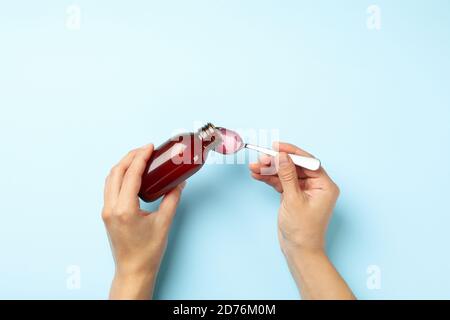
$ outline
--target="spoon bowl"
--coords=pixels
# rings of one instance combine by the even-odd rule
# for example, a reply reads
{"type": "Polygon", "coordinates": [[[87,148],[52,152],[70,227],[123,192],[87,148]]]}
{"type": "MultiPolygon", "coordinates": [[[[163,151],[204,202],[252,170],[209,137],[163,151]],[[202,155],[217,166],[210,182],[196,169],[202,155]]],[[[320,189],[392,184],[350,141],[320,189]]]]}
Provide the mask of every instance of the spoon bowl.
{"type": "MultiPolygon", "coordinates": [[[[235,153],[244,148],[251,149],[274,157],[277,156],[278,153],[279,152],[271,149],[249,144],[244,142],[240,135],[235,131],[220,127],[217,127],[217,129],[221,135],[221,143],[216,146],[215,151],[224,154],[231,154],[235,153]]],[[[314,171],[319,169],[321,165],[320,160],[312,157],[307,157],[294,154],[289,154],[290,158],[291,158],[295,165],[314,171]]]]}
{"type": "Polygon", "coordinates": [[[217,127],[220,133],[222,138],[222,142],[214,149],[217,152],[224,154],[231,154],[235,153],[244,148],[245,144],[242,139],[240,135],[236,132],[235,131],[220,127],[217,127]]]}

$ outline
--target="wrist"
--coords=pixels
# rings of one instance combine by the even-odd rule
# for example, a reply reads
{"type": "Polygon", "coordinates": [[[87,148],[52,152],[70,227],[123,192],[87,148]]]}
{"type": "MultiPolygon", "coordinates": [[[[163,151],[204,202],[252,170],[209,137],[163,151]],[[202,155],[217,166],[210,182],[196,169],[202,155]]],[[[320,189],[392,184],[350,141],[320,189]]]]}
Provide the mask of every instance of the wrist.
{"type": "Polygon", "coordinates": [[[120,259],[116,260],[115,275],[121,278],[127,278],[131,279],[136,278],[148,278],[153,275],[157,274],[160,266],[160,259],[154,258],[152,260],[148,259],[134,259],[130,257],[120,259]]]}
{"type": "Polygon", "coordinates": [[[321,248],[316,248],[294,247],[286,247],[281,249],[291,270],[296,270],[297,273],[302,273],[302,270],[311,268],[311,266],[315,266],[324,261],[329,261],[325,249],[321,248]]]}
{"type": "Polygon", "coordinates": [[[116,270],[112,284],[110,295],[110,299],[125,299],[129,300],[134,299],[151,299],[153,294],[153,290],[156,278],[156,273],[146,272],[125,272],[121,270],[116,270]]]}
{"type": "Polygon", "coordinates": [[[127,281],[148,281],[149,279],[153,279],[156,272],[144,271],[128,271],[116,269],[114,276],[114,279],[122,280],[127,281]]]}
{"type": "Polygon", "coordinates": [[[315,256],[326,255],[324,247],[319,245],[315,246],[310,246],[300,245],[292,243],[286,242],[281,242],[281,249],[286,258],[294,258],[302,260],[308,259],[315,256]]]}
{"type": "Polygon", "coordinates": [[[298,255],[307,256],[313,254],[325,253],[325,241],[324,237],[318,234],[300,235],[299,236],[298,232],[295,234],[291,233],[286,233],[279,229],[279,241],[282,252],[286,255],[298,255]]]}

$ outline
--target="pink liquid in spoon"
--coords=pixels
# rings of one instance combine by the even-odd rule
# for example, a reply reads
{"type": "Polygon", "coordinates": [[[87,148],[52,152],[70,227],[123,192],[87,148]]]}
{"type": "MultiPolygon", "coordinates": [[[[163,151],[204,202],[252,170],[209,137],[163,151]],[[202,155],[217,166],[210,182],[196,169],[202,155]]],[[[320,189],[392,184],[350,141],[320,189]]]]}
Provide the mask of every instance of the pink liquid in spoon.
{"type": "Polygon", "coordinates": [[[235,153],[244,147],[244,143],[241,138],[239,134],[234,131],[227,129],[219,127],[217,127],[221,134],[222,139],[222,143],[217,146],[214,150],[217,152],[224,154],[230,154],[235,153]]]}

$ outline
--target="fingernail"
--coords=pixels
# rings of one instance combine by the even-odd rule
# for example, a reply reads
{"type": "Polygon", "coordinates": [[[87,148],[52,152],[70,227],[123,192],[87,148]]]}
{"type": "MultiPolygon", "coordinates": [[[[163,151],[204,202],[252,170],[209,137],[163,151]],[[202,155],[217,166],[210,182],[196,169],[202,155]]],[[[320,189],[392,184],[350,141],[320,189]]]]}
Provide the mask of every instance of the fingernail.
{"type": "Polygon", "coordinates": [[[148,144],[147,144],[141,147],[142,149],[146,149],[153,145],[154,144],[150,143],[148,144]]]}
{"type": "Polygon", "coordinates": [[[260,162],[264,164],[266,164],[266,165],[271,163],[271,157],[269,156],[264,155],[260,157],[260,162]]]}
{"type": "Polygon", "coordinates": [[[183,190],[184,189],[186,185],[186,181],[183,182],[179,185],[181,190],[183,190]]]}

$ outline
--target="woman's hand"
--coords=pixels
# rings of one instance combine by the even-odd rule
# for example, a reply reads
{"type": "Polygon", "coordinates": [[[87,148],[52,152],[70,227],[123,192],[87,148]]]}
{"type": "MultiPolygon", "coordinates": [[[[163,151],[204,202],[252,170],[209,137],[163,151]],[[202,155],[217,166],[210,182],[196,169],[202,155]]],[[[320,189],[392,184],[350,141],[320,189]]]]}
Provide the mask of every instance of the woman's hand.
{"type": "Polygon", "coordinates": [[[138,194],[141,184],[141,177],[148,161],[153,151],[153,144],[131,151],[112,169],[106,180],[104,195],[104,206],[102,215],[108,234],[116,266],[115,274],[110,293],[110,299],[148,299],[152,297],[154,284],[166,246],[168,233],[177,207],[184,184],[180,185],[165,195],[157,211],[150,213],[140,209],[138,194]]]}
{"type": "Polygon", "coordinates": [[[267,183],[281,193],[281,202],[278,223],[281,248],[286,251],[291,249],[299,250],[324,250],[326,229],[334,207],[339,194],[339,189],[322,167],[317,172],[295,166],[287,153],[311,157],[312,155],[291,144],[281,143],[273,145],[280,152],[278,158],[262,157],[259,163],[250,165],[252,176],[256,179],[267,183]],[[265,175],[264,170],[271,167],[276,168],[277,175],[265,175]]]}
{"type": "Polygon", "coordinates": [[[273,146],[280,152],[277,158],[269,157],[262,157],[258,163],[250,165],[253,177],[268,184],[281,193],[281,201],[278,218],[278,235],[281,248],[286,257],[291,271],[304,298],[352,298],[353,296],[350,290],[331,264],[325,254],[325,237],[328,224],[337,199],[339,195],[339,189],[327,174],[323,168],[313,171],[295,166],[287,153],[313,157],[310,154],[293,145],[285,143],[278,143],[273,146]]]}

